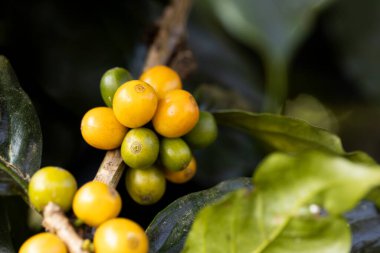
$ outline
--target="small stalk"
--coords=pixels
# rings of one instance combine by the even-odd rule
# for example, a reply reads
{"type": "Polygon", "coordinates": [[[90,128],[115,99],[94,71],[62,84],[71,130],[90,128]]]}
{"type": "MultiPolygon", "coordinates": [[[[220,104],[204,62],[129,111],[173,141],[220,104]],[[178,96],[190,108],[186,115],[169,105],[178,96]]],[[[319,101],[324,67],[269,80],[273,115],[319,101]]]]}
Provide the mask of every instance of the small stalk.
{"type": "Polygon", "coordinates": [[[109,151],[106,154],[104,159],[94,179],[94,181],[99,181],[104,183],[114,188],[116,188],[117,185],[121,177],[124,170],[125,165],[122,159],[121,154],[119,149],[115,150],[109,151]]]}
{"type": "Polygon", "coordinates": [[[77,233],[70,223],[68,219],[65,215],[62,209],[57,205],[49,201],[49,204],[44,208],[43,213],[43,219],[42,224],[46,230],[57,235],[67,246],[70,253],[89,253],[88,249],[83,249],[82,246],[84,241],[77,233]]]}
{"type": "Polygon", "coordinates": [[[287,67],[289,62],[283,57],[276,58],[272,57],[267,57],[268,61],[267,59],[264,64],[266,81],[265,86],[265,98],[263,111],[267,112],[281,114],[283,109],[284,104],[287,96],[288,76],[288,71],[287,67]]]}

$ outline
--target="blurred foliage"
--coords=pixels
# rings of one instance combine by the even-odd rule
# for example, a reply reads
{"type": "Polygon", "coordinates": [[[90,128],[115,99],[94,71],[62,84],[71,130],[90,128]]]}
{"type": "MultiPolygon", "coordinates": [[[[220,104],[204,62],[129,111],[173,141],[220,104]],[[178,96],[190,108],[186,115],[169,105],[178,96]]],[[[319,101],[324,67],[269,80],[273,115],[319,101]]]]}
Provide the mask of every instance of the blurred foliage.
{"type": "Polygon", "coordinates": [[[296,48],[302,40],[309,32],[317,13],[332,0],[278,0],[274,1],[256,0],[247,1],[243,0],[230,1],[226,0],[209,0],[212,7],[209,9],[215,12],[221,23],[230,34],[250,47],[258,52],[262,58],[266,75],[265,87],[265,101],[263,107],[264,110],[270,112],[281,112],[283,104],[287,96],[288,66],[291,61],[296,48]]]}
{"type": "Polygon", "coordinates": [[[294,154],[273,153],[265,158],[258,167],[252,179],[254,190],[240,189],[226,195],[220,200],[200,210],[187,237],[183,252],[259,252],[282,253],[299,252],[322,253],[349,252],[351,245],[351,232],[342,216],[356,206],[371,188],[380,184],[380,165],[366,165],[355,163],[334,154],[311,150],[294,154]]]}
{"type": "Polygon", "coordinates": [[[323,129],[315,127],[304,121],[281,115],[277,115],[265,113],[255,113],[238,110],[221,110],[214,113],[216,119],[219,124],[232,127],[248,133],[256,139],[261,141],[272,150],[278,150],[284,152],[294,153],[312,149],[319,149],[333,153],[343,155],[344,151],[342,146],[341,139],[337,136],[323,129]]]}
{"type": "Polygon", "coordinates": [[[319,100],[312,96],[305,94],[301,94],[293,100],[286,101],[285,107],[284,114],[288,116],[304,120],[315,126],[322,128],[334,133],[338,132],[338,123],[336,118],[333,112],[324,106],[319,100]]]}

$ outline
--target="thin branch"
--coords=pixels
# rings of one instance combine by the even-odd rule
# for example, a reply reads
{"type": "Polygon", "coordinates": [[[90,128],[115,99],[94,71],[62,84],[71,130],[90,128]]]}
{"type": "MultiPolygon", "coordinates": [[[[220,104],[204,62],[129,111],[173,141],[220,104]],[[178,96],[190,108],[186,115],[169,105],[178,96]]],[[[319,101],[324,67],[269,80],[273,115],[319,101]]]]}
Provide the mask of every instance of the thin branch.
{"type": "Polygon", "coordinates": [[[170,58],[183,37],[185,33],[186,29],[187,20],[190,9],[192,2],[191,0],[174,0],[171,5],[166,8],[163,16],[159,23],[159,30],[153,43],[149,49],[145,64],[144,69],[147,69],[156,65],[163,64],[167,64],[170,58]]]}
{"type": "MultiPolygon", "coordinates": [[[[164,64],[169,64],[169,61],[174,54],[176,49],[180,44],[184,37],[187,20],[191,5],[192,0],[174,0],[165,10],[159,24],[159,30],[151,46],[146,59],[144,69],[157,65],[164,64]]],[[[124,168],[124,163],[120,155],[120,152],[113,150],[115,151],[108,151],[94,179],[97,180],[108,183],[114,187],[118,184],[121,175],[124,168]]],[[[177,59],[176,63],[179,67],[180,61],[176,58],[173,59],[177,59]]],[[[194,64],[188,64],[193,70],[194,64]]],[[[182,60],[189,59],[182,56],[182,60]]],[[[182,71],[188,73],[188,71],[182,71]]]]}
{"type": "Polygon", "coordinates": [[[43,209],[43,219],[42,224],[45,228],[48,231],[55,234],[65,243],[68,248],[69,252],[74,253],[88,253],[88,251],[82,249],[82,247],[84,240],[77,234],[75,230],[72,226],[62,210],[59,206],[51,202],[43,209]]]}
{"type": "Polygon", "coordinates": [[[125,165],[121,156],[120,150],[118,149],[116,150],[108,151],[106,154],[94,179],[95,181],[99,181],[104,183],[114,188],[116,188],[117,185],[121,177],[124,170],[125,165]]]}

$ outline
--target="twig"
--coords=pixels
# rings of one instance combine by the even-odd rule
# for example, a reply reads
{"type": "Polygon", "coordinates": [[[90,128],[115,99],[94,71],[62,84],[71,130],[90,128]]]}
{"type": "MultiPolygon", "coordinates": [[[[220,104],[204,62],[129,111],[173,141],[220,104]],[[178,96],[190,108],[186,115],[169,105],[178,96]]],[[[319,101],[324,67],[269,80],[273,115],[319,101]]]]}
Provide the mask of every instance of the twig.
{"type": "Polygon", "coordinates": [[[184,41],[182,46],[181,44],[170,61],[170,64],[171,68],[175,70],[179,75],[182,79],[186,79],[187,76],[197,68],[197,66],[193,53],[190,49],[188,49],[184,41]]]}
{"type": "Polygon", "coordinates": [[[159,23],[159,30],[154,41],[149,50],[145,63],[144,69],[145,69],[161,64],[167,64],[175,49],[178,45],[183,37],[185,33],[187,20],[191,5],[192,0],[174,0],[171,5],[166,8],[163,16],[159,23]]]}
{"type": "Polygon", "coordinates": [[[120,150],[118,149],[116,150],[108,151],[105,156],[101,165],[94,179],[95,181],[99,181],[105,183],[110,186],[114,188],[116,188],[117,185],[122,175],[125,165],[121,157],[120,150]]]}
{"type": "MultiPolygon", "coordinates": [[[[151,46],[146,59],[144,69],[157,65],[164,64],[168,64],[176,48],[184,37],[188,14],[191,6],[191,0],[174,0],[171,5],[166,8],[159,24],[159,31],[151,46]]],[[[112,151],[108,151],[94,179],[105,182],[112,182],[111,185],[115,187],[118,183],[124,167],[124,163],[120,155],[120,152],[112,151]]],[[[189,66],[195,66],[190,64],[189,64],[189,66]]],[[[185,57],[181,58],[185,60],[185,57]]],[[[176,64],[179,64],[177,60],[176,64]]]]}
{"type": "Polygon", "coordinates": [[[43,209],[43,220],[42,224],[45,228],[48,231],[55,234],[67,245],[69,252],[74,253],[88,253],[88,251],[82,249],[82,247],[84,240],[77,234],[75,230],[72,226],[62,210],[59,206],[51,202],[43,209]]]}

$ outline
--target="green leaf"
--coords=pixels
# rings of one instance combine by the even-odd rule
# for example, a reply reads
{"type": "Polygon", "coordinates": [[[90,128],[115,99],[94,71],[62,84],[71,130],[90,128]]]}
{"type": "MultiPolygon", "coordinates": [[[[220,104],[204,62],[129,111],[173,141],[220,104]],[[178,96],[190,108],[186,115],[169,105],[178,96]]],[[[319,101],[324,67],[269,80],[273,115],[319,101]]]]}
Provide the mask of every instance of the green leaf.
{"type": "MultiPolygon", "coordinates": [[[[352,161],[357,163],[361,163],[369,165],[375,165],[376,161],[366,153],[359,151],[346,153],[343,148],[339,137],[323,129],[313,126],[302,120],[289,117],[271,114],[261,114],[237,110],[219,110],[214,113],[218,123],[236,128],[246,132],[261,141],[268,146],[276,150],[286,152],[298,152],[311,149],[320,149],[339,154],[352,161]]],[[[380,187],[375,187],[366,198],[374,202],[380,208],[380,187]]]]}
{"type": "Polygon", "coordinates": [[[269,114],[259,114],[245,111],[235,110],[223,110],[213,113],[218,123],[236,128],[247,132],[254,137],[262,141],[269,146],[277,150],[287,152],[297,152],[310,149],[319,149],[328,151],[339,154],[343,154],[344,153],[341,141],[337,136],[323,129],[312,126],[304,121],[284,116],[269,114]]]}
{"type": "MultiPolygon", "coordinates": [[[[42,138],[39,120],[32,104],[29,98],[25,93],[20,86],[16,76],[9,62],[5,57],[0,55],[0,147],[0,169],[13,179],[5,178],[3,173],[0,179],[1,182],[15,182],[24,195],[26,194],[28,181],[30,177],[36,170],[40,168],[42,145],[42,138]]],[[[17,189],[12,186],[8,189],[17,189]]]]}
{"type": "Polygon", "coordinates": [[[351,240],[349,228],[342,218],[342,214],[353,208],[358,202],[372,188],[380,184],[380,167],[376,166],[357,164],[339,156],[317,151],[311,151],[293,155],[288,155],[281,153],[275,153],[269,156],[259,166],[253,180],[255,187],[254,191],[244,190],[239,190],[232,193],[218,203],[207,207],[200,211],[188,236],[183,252],[264,252],[268,253],[277,252],[349,252],[351,240]]]}
{"type": "Polygon", "coordinates": [[[149,239],[150,249],[150,253],[156,252],[175,253],[179,252],[182,248],[189,230],[198,211],[206,205],[214,202],[219,199],[227,193],[240,188],[251,188],[251,178],[240,178],[223,182],[210,189],[190,194],[180,198],[175,201],[159,213],[157,215],[149,226],[146,231],[149,239]]]}

